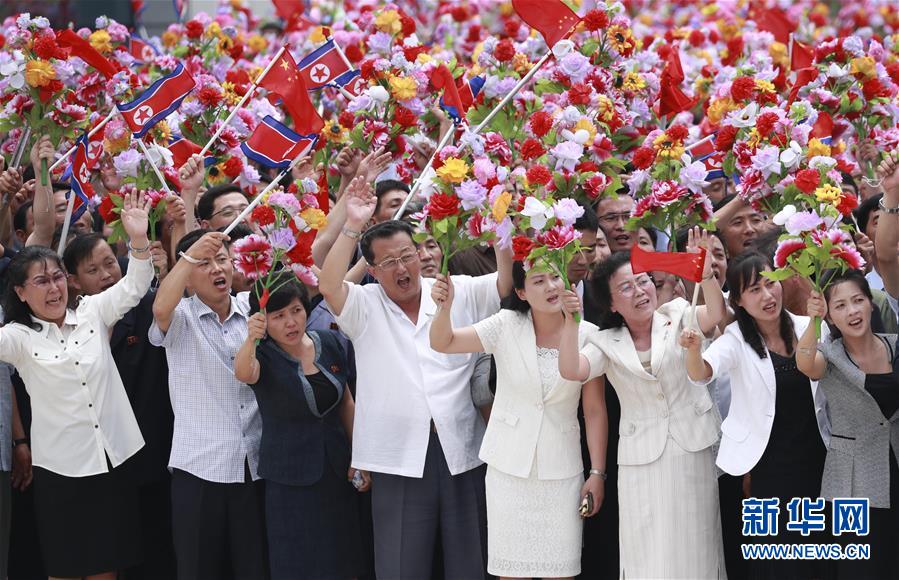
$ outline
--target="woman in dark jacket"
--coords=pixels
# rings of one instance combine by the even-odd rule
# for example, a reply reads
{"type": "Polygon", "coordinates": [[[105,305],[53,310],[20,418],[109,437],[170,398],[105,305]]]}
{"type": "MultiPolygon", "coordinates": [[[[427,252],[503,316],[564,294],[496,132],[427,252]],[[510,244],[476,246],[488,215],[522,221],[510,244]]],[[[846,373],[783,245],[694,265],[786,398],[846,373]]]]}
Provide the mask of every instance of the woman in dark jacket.
{"type": "MultiPolygon", "coordinates": [[[[272,578],[350,578],[360,574],[361,562],[357,501],[351,482],[356,471],[349,467],[354,406],[351,394],[346,388],[347,359],[335,333],[328,331],[305,331],[309,300],[305,287],[296,278],[276,282],[263,314],[255,293],[251,293],[248,337],[235,358],[235,376],[255,391],[263,424],[260,452],[259,474],[266,482],[266,520],[272,578]]],[[[370,485],[368,473],[361,473],[356,479],[360,491],[366,491],[370,485]]]]}

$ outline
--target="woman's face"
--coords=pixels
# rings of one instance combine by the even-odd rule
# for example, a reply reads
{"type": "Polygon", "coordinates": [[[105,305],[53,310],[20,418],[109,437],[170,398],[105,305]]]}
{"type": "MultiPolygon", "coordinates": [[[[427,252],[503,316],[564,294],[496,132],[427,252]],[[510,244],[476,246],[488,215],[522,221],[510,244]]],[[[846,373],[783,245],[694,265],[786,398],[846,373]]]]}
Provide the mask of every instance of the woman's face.
{"type": "Polygon", "coordinates": [[[596,254],[594,262],[594,267],[602,261],[609,257],[612,254],[604,231],[600,228],[597,229],[595,250],[596,254]]]}
{"type": "Polygon", "coordinates": [[[524,288],[515,290],[520,298],[528,302],[534,312],[556,313],[561,311],[561,295],[564,290],[564,282],[559,274],[533,270],[526,275],[524,288]]]}
{"type": "MultiPolygon", "coordinates": [[[[779,319],[783,304],[783,291],[780,283],[759,275],[753,283],[743,288],[738,304],[753,318],[757,321],[775,321],[779,319]]],[[[771,272],[770,268],[766,267],[765,272],[771,272]]]]}
{"type": "Polygon", "coordinates": [[[658,302],[655,285],[648,273],[634,274],[630,263],[625,263],[608,279],[611,293],[611,310],[618,313],[630,324],[645,321],[652,318],[658,302]]]}
{"type": "Polygon", "coordinates": [[[639,228],[637,236],[637,245],[642,249],[646,251],[652,252],[656,251],[650,235],[648,231],[644,228],[639,228]]]}
{"type": "Polygon", "coordinates": [[[295,346],[300,344],[305,333],[306,321],[307,317],[304,307],[299,298],[294,298],[289,304],[279,310],[266,312],[267,333],[277,344],[285,346],[295,346]]]}
{"type": "Polygon", "coordinates": [[[865,295],[857,284],[851,281],[844,281],[832,286],[828,294],[828,319],[841,333],[845,337],[861,337],[871,332],[871,318],[873,310],[873,306],[869,298],[865,295]]]}
{"type": "Polygon", "coordinates": [[[35,317],[48,322],[62,322],[65,317],[68,299],[67,276],[65,272],[55,261],[47,260],[33,263],[29,266],[27,277],[23,285],[14,287],[19,299],[27,304],[35,317]]]}

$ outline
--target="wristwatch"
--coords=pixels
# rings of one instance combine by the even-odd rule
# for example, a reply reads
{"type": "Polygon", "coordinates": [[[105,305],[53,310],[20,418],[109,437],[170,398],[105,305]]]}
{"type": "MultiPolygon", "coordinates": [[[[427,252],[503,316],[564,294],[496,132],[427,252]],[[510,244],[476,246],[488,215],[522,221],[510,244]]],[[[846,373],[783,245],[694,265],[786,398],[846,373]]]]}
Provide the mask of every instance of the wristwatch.
{"type": "Polygon", "coordinates": [[[26,444],[30,444],[30,440],[27,436],[23,438],[15,439],[13,441],[13,447],[18,447],[19,445],[26,444]]]}
{"type": "Polygon", "coordinates": [[[350,229],[347,227],[343,227],[341,231],[342,234],[352,239],[358,239],[362,236],[362,232],[350,229]]]}
{"type": "Polygon", "coordinates": [[[889,208],[885,206],[883,197],[881,197],[878,202],[878,205],[881,210],[889,214],[899,214],[899,206],[893,208],[889,208]]]}
{"type": "Polygon", "coordinates": [[[606,472],[591,468],[589,471],[589,475],[596,475],[602,479],[603,481],[607,480],[607,476],[606,472]]]}

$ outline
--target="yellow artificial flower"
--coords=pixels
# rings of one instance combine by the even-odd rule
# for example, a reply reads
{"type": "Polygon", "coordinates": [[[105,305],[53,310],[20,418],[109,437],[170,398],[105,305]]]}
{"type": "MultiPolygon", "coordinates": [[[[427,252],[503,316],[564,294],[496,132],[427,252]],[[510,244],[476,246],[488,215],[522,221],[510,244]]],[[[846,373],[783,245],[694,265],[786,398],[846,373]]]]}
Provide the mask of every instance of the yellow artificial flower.
{"type": "Polygon", "coordinates": [[[247,41],[247,45],[252,52],[259,53],[263,52],[268,46],[268,42],[263,36],[256,34],[251,35],[247,41]]]}
{"type": "Polygon", "coordinates": [[[653,148],[655,149],[658,159],[679,160],[685,151],[682,141],[671,141],[666,133],[662,133],[653,141],[653,148]]]}
{"type": "Polygon", "coordinates": [[[841,189],[831,184],[826,184],[817,188],[814,193],[817,201],[823,203],[830,203],[834,205],[837,205],[841,199],[842,195],[841,189]]]}
{"type": "Polygon", "coordinates": [[[597,119],[607,124],[614,120],[616,113],[614,103],[605,95],[601,94],[597,96],[597,119]]]}
{"type": "Polygon", "coordinates": [[[807,156],[810,158],[817,156],[825,156],[829,157],[831,154],[831,147],[820,140],[816,138],[809,139],[807,156]]]}
{"type": "Polygon", "coordinates": [[[701,8],[701,14],[706,17],[710,16],[714,14],[718,11],[718,7],[716,3],[711,3],[706,5],[701,8]]]}
{"type": "Polygon", "coordinates": [[[25,69],[25,79],[28,85],[35,88],[47,86],[52,80],[56,79],[56,71],[50,62],[39,59],[27,61],[25,69]]]}
{"type": "Polygon", "coordinates": [[[510,192],[504,191],[496,197],[492,207],[492,217],[494,222],[498,224],[506,218],[508,210],[512,200],[512,196],[510,192]]]}
{"type": "Polygon", "coordinates": [[[747,144],[751,147],[755,147],[761,142],[761,137],[755,127],[752,127],[748,135],[747,144]]]}
{"type": "Polygon", "coordinates": [[[766,80],[756,79],[755,82],[756,89],[762,92],[772,94],[776,92],[776,89],[772,82],[766,80]]]}
{"type": "Polygon", "coordinates": [[[855,58],[850,61],[850,74],[858,77],[860,76],[862,80],[867,80],[876,77],[876,64],[873,58],[868,56],[855,58]]]}
{"type": "Polygon", "coordinates": [[[436,172],[438,176],[444,181],[450,183],[460,183],[467,177],[469,170],[469,165],[464,161],[454,157],[449,157],[444,163],[436,172]]]}
{"type": "Polygon", "coordinates": [[[724,19],[719,19],[717,22],[718,29],[720,34],[723,38],[726,41],[731,39],[741,32],[740,28],[734,23],[725,21],[724,19]]]}
{"type": "Polygon", "coordinates": [[[711,102],[706,113],[707,117],[712,125],[718,125],[721,121],[729,112],[742,108],[729,97],[718,99],[716,99],[711,102]]]}
{"type": "Polygon", "coordinates": [[[230,105],[236,105],[242,99],[241,95],[237,94],[233,83],[226,81],[221,84],[224,94],[224,100],[230,105]]]}
{"type": "Polygon", "coordinates": [[[788,66],[789,62],[788,48],[785,44],[774,41],[769,47],[768,51],[774,63],[784,66],[788,66]]]}
{"type": "Polygon", "coordinates": [[[103,143],[104,152],[111,156],[115,156],[129,148],[131,143],[131,135],[130,131],[123,131],[122,135],[119,139],[113,140],[108,137],[105,137],[103,143]]]}
{"type": "Polygon", "coordinates": [[[218,49],[220,54],[224,54],[229,52],[234,46],[234,42],[232,38],[222,35],[218,40],[218,49]]]}
{"type": "Polygon", "coordinates": [[[221,27],[217,22],[213,21],[208,25],[206,29],[205,34],[207,38],[221,37],[223,33],[222,32],[221,27]]]}
{"type": "Polygon", "coordinates": [[[299,213],[300,216],[310,228],[317,230],[323,229],[327,224],[327,216],[322,210],[317,208],[308,207],[299,213]]]}
{"type": "Polygon", "coordinates": [[[375,20],[375,26],[379,31],[391,34],[398,34],[402,29],[402,24],[399,13],[395,10],[386,10],[379,13],[375,20]]]}
{"type": "Polygon", "coordinates": [[[172,132],[169,126],[165,120],[161,120],[153,129],[156,142],[167,143],[171,140],[172,132]]]}
{"type": "Polygon", "coordinates": [[[606,36],[613,48],[620,53],[624,54],[629,50],[635,47],[636,45],[631,29],[622,25],[614,24],[608,28],[606,36]]]}
{"type": "Polygon", "coordinates": [[[342,143],[345,139],[345,131],[341,125],[333,120],[329,120],[325,124],[322,132],[326,140],[333,143],[342,143]]]}
{"type": "Polygon", "coordinates": [[[425,53],[419,53],[416,58],[416,63],[423,65],[428,63],[432,61],[433,59],[429,54],[425,53]]]}
{"type": "Polygon", "coordinates": [[[171,48],[175,47],[179,43],[180,35],[175,32],[170,31],[166,31],[162,33],[161,39],[162,43],[165,48],[171,48]]]}
{"type": "Polygon", "coordinates": [[[321,43],[326,41],[327,39],[323,31],[323,27],[320,26],[315,28],[309,36],[309,40],[316,43],[321,43]]]}
{"type": "Polygon", "coordinates": [[[514,13],[514,8],[510,2],[503,2],[500,6],[500,14],[505,17],[510,16],[514,13]]]}
{"type": "Polygon", "coordinates": [[[96,50],[102,54],[109,54],[113,49],[111,42],[111,35],[105,30],[100,29],[90,34],[89,39],[90,45],[96,50]]]}
{"type": "Polygon", "coordinates": [[[640,14],[638,18],[639,18],[641,23],[647,26],[651,26],[653,23],[653,17],[648,13],[644,12],[640,14]]]}
{"type": "Polygon", "coordinates": [[[635,72],[628,72],[623,79],[622,88],[627,91],[638,92],[646,88],[646,82],[641,75],[635,72]]]}
{"type": "Polygon", "coordinates": [[[394,98],[400,101],[410,100],[416,97],[417,93],[417,86],[413,78],[407,77],[390,76],[389,81],[390,91],[394,98]]]}
{"type": "Polygon", "coordinates": [[[573,132],[577,132],[579,130],[585,130],[589,134],[589,138],[588,143],[592,143],[596,135],[597,131],[596,127],[589,119],[585,118],[581,118],[574,126],[572,130],[573,132]]]}
{"type": "Polygon", "coordinates": [[[521,53],[516,52],[511,61],[513,69],[520,74],[524,75],[530,70],[531,66],[530,61],[527,56],[521,53]]]}

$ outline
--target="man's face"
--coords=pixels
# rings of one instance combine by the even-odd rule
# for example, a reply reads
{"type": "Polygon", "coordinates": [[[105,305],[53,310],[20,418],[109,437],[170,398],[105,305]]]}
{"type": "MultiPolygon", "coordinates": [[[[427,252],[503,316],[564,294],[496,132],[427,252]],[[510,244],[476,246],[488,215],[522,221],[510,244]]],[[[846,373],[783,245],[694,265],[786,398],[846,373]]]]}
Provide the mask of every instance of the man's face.
{"type": "Polygon", "coordinates": [[[727,179],[723,177],[720,178],[714,179],[709,181],[709,185],[703,188],[703,192],[709,197],[713,204],[717,203],[727,196],[727,179]]]}
{"type": "Polygon", "coordinates": [[[574,285],[586,279],[596,259],[596,250],[597,236],[596,231],[586,230],[579,230],[581,234],[580,242],[581,250],[574,255],[567,269],[567,276],[570,283],[574,285]]]}
{"type": "Polygon", "coordinates": [[[109,288],[122,278],[122,272],[113,250],[107,242],[99,241],[94,247],[90,255],[78,264],[71,280],[72,286],[83,294],[89,296],[97,294],[109,288]]]}
{"type": "Polygon", "coordinates": [[[727,250],[728,256],[732,259],[745,251],[765,228],[765,220],[761,214],[749,206],[741,207],[727,222],[719,225],[727,250]]]}
{"type": "Polygon", "coordinates": [[[597,215],[602,229],[608,242],[610,250],[613,252],[630,250],[635,242],[635,233],[624,228],[634,206],[634,201],[630,196],[623,195],[616,198],[604,198],[597,206],[597,215]]]}
{"type": "MultiPolygon", "coordinates": [[[[70,190],[61,190],[53,192],[53,208],[55,213],[56,227],[61,228],[65,221],[65,216],[68,204],[67,195],[70,190]]],[[[92,231],[92,215],[90,211],[84,211],[80,217],[70,224],[70,229],[75,232],[86,233],[92,231]]],[[[33,229],[33,213],[31,223],[33,229]]]]}
{"type": "Polygon", "coordinates": [[[394,190],[389,190],[382,195],[378,200],[377,207],[372,219],[375,224],[387,221],[392,220],[405,199],[407,194],[402,190],[396,189],[394,190]]]}
{"type": "Polygon", "coordinates": [[[388,297],[398,304],[414,300],[420,295],[421,287],[420,277],[421,273],[421,266],[419,253],[411,237],[404,232],[398,232],[391,236],[373,240],[371,247],[374,258],[374,263],[369,265],[368,271],[380,283],[388,297]]]}
{"type": "Polygon", "coordinates": [[[439,270],[442,263],[443,253],[439,245],[432,236],[428,236],[418,247],[418,251],[420,259],[421,276],[427,278],[435,278],[439,270]]]}
{"type": "Polygon", "coordinates": [[[234,192],[222,195],[215,199],[213,206],[213,212],[209,220],[206,220],[205,228],[216,230],[225,227],[231,224],[236,217],[248,206],[248,201],[242,193],[234,192]]]}
{"type": "Polygon", "coordinates": [[[212,259],[204,260],[202,264],[194,266],[190,273],[188,286],[205,304],[216,304],[226,296],[230,295],[233,272],[233,265],[228,248],[223,246],[212,259]]]}

